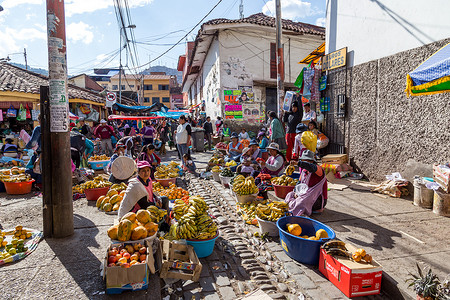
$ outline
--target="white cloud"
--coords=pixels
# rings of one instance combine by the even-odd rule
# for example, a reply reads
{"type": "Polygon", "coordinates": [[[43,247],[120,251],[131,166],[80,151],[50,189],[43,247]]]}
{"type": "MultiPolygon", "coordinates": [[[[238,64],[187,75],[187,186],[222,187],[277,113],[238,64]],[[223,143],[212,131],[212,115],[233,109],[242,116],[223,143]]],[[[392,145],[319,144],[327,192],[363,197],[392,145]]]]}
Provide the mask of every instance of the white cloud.
{"type": "Polygon", "coordinates": [[[316,21],[316,25],[318,26],[325,27],[326,23],[326,18],[321,17],[323,18],[318,18],[316,21]]]}
{"type": "MultiPolygon", "coordinates": [[[[88,0],[65,0],[66,13],[66,17],[70,17],[76,14],[88,13],[114,6],[113,0],[94,0],[96,1],[88,0]]],[[[154,0],[129,0],[128,3],[130,8],[141,7],[151,3],[154,0]]],[[[27,0],[19,0],[22,1],[27,1],[27,0]]],[[[29,1],[33,0],[28,0],[29,1]]]]}
{"type": "Polygon", "coordinates": [[[85,23],[81,21],[77,23],[70,23],[67,27],[67,39],[73,41],[71,42],[76,42],[81,41],[85,44],[89,44],[93,41],[94,35],[92,31],[91,32],[92,27],[85,23]]]}
{"type": "MultiPolygon", "coordinates": [[[[320,13],[318,9],[312,6],[310,2],[303,1],[299,0],[283,0],[281,3],[281,7],[282,11],[281,13],[283,19],[288,19],[296,21],[300,21],[302,18],[320,13]]],[[[270,0],[262,7],[262,12],[267,15],[274,16],[276,11],[275,6],[275,0],[270,0]]]]}
{"type": "Polygon", "coordinates": [[[30,42],[36,40],[47,40],[46,31],[40,31],[34,28],[25,28],[18,30],[8,27],[7,27],[0,31],[0,40],[2,41],[0,44],[0,57],[5,57],[9,54],[15,52],[21,51],[25,45],[20,41],[25,41],[30,42]]]}
{"type": "Polygon", "coordinates": [[[6,9],[4,10],[18,6],[24,4],[39,5],[44,3],[44,1],[42,0],[4,0],[1,5],[6,9]]]}
{"type": "Polygon", "coordinates": [[[31,18],[36,17],[36,14],[34,13],[30,13],[26,14],[26,20],[30,20],[31,18]]]}

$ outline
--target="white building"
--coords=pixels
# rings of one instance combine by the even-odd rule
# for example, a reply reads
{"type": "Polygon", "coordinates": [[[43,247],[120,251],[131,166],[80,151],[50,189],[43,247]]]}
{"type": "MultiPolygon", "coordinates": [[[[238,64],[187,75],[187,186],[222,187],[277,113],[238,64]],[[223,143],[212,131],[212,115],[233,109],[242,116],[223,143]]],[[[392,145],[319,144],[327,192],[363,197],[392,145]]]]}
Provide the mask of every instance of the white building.
{"type": "MultiPolygon", "coordinates": [[[[254,102],[248,102],[250,108],[257,108],[263,116],[266,110],[276,110],[276,37],[275,19],[260,13],[242,19],[235,20],[223,19],[217,19],[209,21],[203,24],[197,35],[191,55],[186,56],[185,66],[178,67],[185,70],[183,77],[183,92],[187,93],[190,106],[205,102],[206,114],[214,119],[218,116],[224,116],[225,105],[229,104],[225,99],[224,90],[253,90],[254,102]]],[[[304,65],[298,64],[298,62],[321,44],[325,38],[325,28],[287,20],[283,20],[283,34],[285,77],[285,90],[296,90],[293,84],[304,65]]],[[[244,109],[246,104],[242,104],[244,109]]]]}

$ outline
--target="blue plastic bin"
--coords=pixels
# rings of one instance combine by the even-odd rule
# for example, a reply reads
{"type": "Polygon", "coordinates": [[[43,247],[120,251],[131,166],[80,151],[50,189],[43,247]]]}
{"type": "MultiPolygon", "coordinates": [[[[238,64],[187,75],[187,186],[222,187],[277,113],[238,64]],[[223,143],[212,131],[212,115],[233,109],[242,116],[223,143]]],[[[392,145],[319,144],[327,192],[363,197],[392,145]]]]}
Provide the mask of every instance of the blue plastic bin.
{"type": "Polygon", "coordinates": [[[109,160],[107,161],[90,161],[88,162],[91,167],[91,169],[96,170],[100,170],[107,166],[108,165],[110,161],[109,160]]]}
{"type": "Polygon", "coordinates": [[[300,177],[300,173],[295,172],[292,174],[288,176],[294,179],[299,179],[300,177]]]}
{"type": "Polygon", "coordinates": [[[218,235],[218,233],[216,236],[210,239],[206,240],[186,240],[187,244],[193,246],[194,250],[198,257],[198,258],[202,258],[207,257],[212,254],[213,250],[214,250],[215,240],[217,239],[218,235]]]}
{"type": "Polygon", "coordinates": [[[315,220],[309,218],[296,216],[281,217],[277,222],[277,226],[279,230],[280,242],[282,247],[288,256],[297,261],[306,264],[313,265],[317,265],[319,261],[320,247],[327,241],[335,238],[336,234],[331,228],[324,224],[315,220]],[[302,231],[302,235],[315,236],[316,230],[323,229],[328,233],[328,239],[312,240],[304,239],[288,233],[286,225],[288,223],[301,225],[302,231]]]}

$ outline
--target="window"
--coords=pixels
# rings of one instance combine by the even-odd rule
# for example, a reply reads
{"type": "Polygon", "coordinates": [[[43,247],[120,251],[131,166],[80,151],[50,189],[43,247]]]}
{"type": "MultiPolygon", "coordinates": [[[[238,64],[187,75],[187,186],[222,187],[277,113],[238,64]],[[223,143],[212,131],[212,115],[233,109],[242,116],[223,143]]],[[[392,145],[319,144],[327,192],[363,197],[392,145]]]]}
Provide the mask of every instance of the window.
{"type": "Polygon", "coordinates": [[[130,89],[133,89],[134,87],[134,85],[129,85],[130,89]]]}
{"type": "Polygon", "coordinates": [[[277,58],[276,47],[276,43],[271,43],[270,46],[270,78],[272,79],[276,79],[277,77],[277,61],[276,63],[277,58]]]}
{"type": "Polygon", "coordinates": [[[162,100],[162,102],[170,102],[170,98],[168,97],[163,97],[162,100]]]}
{"type": "Polygon", "coordinates": [[[112,85],[112,90],[118,90],[118,85],[112,85]]]}
{"type": "Polygon", "coordinates": [[[160,103],[160,98],[158,97],[152,97],[152,104],[160,103]]]}
{"type": "Polygon", "coordinates": [[[161,90],[169,90],[169,85],[158,85],[158,89],[161,90]]]}
{"type": "Polygon", "coordinates": [[[126,86],[125,85],[121,85],[121,89],[124,90],[126,89],[126,86]]]}
{"type": "Polygon", "coordinates": [[[152,85],[151,84],[149,85],[144,85],[144,90],[152,90],[152,85]]]}
{"type": "Polygon", "coordinates": [[[150,98],[148,97],[144,97],[144,101],[145,103],[149,103],[150,102],[150,98]]]}

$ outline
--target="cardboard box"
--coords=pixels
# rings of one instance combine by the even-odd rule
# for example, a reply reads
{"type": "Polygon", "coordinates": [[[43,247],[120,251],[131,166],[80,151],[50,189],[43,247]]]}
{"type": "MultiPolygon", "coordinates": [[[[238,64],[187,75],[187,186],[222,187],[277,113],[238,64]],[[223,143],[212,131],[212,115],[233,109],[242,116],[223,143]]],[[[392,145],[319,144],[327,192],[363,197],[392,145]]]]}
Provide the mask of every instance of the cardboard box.
{"type": "Polygon", "coordinates": [[[449,193],[450,193],[450,168],[449,168],[444,165],[434,165],[433,168],[433,178],[435,182],[439,184],[439,185],[443,190],[444,192],[449,193]]]}
{"type": "MultiPolygon", "coordinates": [[[[345,294],[349,298],[361,296],[374,295],[379,294],[381,289],[382,271],[382,267],[374,260],[371,264],[355,262],[347,258],[341,257],[335,257],[328,255],[324,249],[320,249],[319,268],[320,272],[345,294]]],[[[356,250],[356,248],[346,243],[347,248],[352,252],[356,250]]]]}
{"type": "Polygon", "coordinates": [[[340,164],[348,163],[348,155],[346,154],[329,154],[321,158],[322,163],[335,164],[339,165],[340,164]]]}
{"type": "Polygon", "coordinates": [[[199,280],[200,274],[202,269],[202,265],[197,256],[192,246],[177,243],[166,240],[162,240],[160,250],[162,261],[162,265],[160,275],[161,278],[170,278],[186,280],[190,280],[195,282],[199,280]]]}
{"type": "Polygon", "coordinates": [[[153,254],[152,242],[146,242],[145,245],[147,248],[147,253],[146,264],[142,263],[133,265],[128,268],[123,268],[119,266],[108,267],[108,251],[111,247],[130,244],[135,244],[135,242],[117,243],[111,245],[106,252],[106,257],[104,263],[104,280],[106,277],[106,294],[120,294],[124,291],[134,291],[148,289],[149,270],[153,275],[155,272],[155,262],[153,254]]]}

